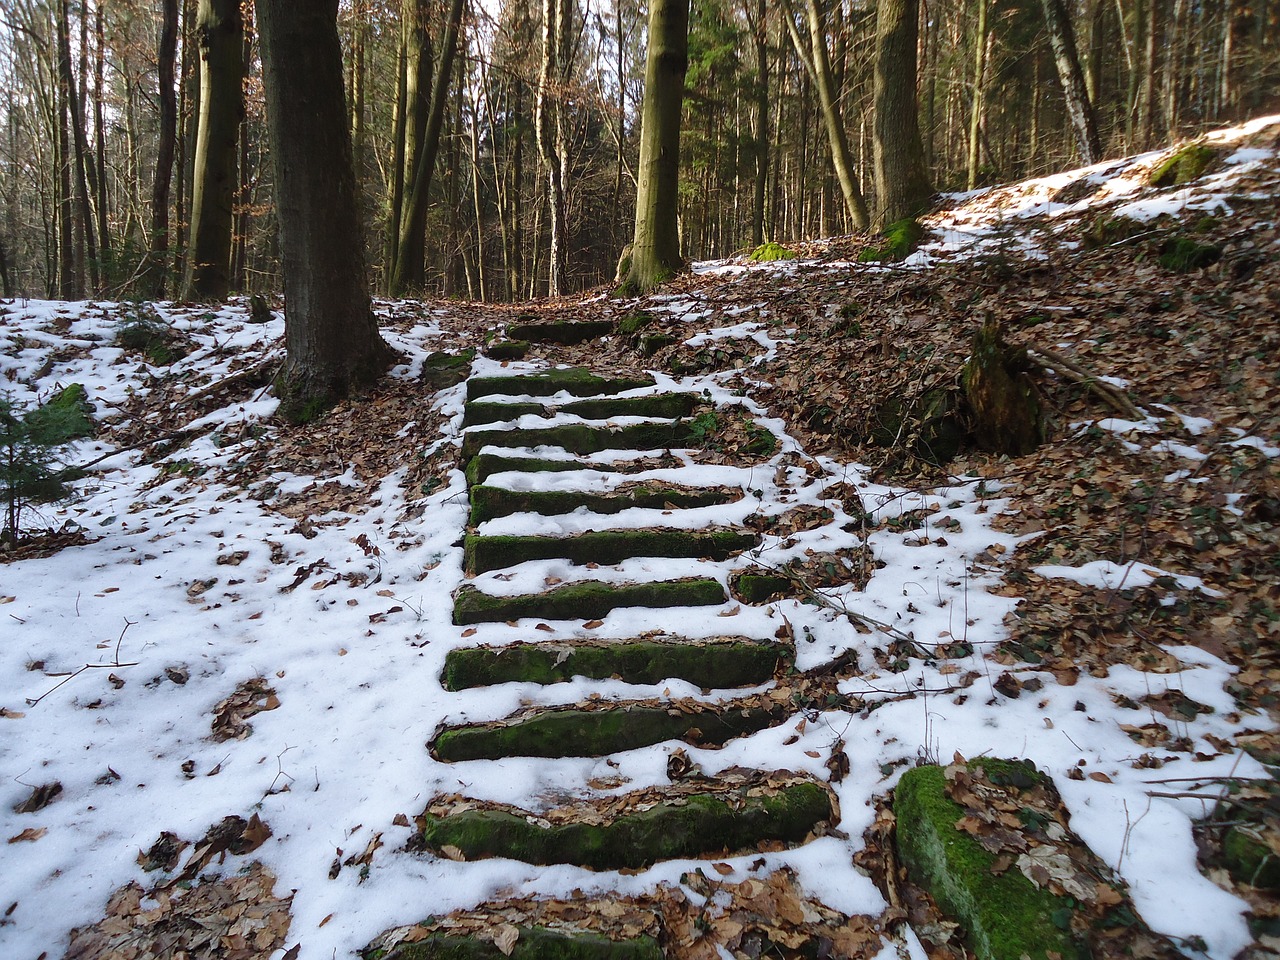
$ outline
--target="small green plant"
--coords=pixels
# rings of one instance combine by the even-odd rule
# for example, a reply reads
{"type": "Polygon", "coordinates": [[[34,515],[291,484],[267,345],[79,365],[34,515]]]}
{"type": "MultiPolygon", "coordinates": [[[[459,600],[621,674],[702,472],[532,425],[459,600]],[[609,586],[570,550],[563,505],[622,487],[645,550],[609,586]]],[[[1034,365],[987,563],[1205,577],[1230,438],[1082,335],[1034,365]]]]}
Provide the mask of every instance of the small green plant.
{"type": "Polygon", "coordinates": [[[4,523],[0,531],[0,542],[17,544],[22,513],[28,504],[54,502],[68,496],[66,484],[72,477],[59,461],[59,455],[72,440],[89,436],[92,432],[85,389],[81,384],[72,384],[43,405],[25,410],[9,396],[0,396],[0,495],[5,511],[4,523]]]}
{"type": "Polygon", "coordinates": [[[122,305],[122,314],[118,322],[116,337],[117,342],[127,349],[141,352],[153,366],[168,365],[185,356],[187,352],[180,339],[171,328],[159,315],[151,304],[136,301],[136,303],[122,305]]]}
{"type": "Polygon", "coordinates": [[[753,263],[769,262],[795,259],[798,255],[774,241],[769,241],[757,247],[749,256],[749,261],[753,263]]]}

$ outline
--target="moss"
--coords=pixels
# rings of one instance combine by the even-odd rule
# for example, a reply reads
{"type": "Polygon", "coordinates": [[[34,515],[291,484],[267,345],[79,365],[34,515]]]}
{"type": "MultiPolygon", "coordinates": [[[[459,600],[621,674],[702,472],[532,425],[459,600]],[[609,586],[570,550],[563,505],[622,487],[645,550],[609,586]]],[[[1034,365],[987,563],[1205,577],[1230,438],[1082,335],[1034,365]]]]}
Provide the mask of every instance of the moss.
{"type": "Polygon", "coordinates": [[[692,444],[697,438],[689,423],[679,421],[671,423],[643,423],[614,428],[576,424],[562,424],[541,428],[471,431],[464,435],[461,454],[464,459],[474,456],[487,446],[518,448],[546,446],[560,447],[571,453],[588,454],[610,449],[664,449],[692,444]]]}
{"type": "Polygon", "coordinates": [[[465,380],[469,374],[475,354],[475,349],[467,349],[455,354],[437,351],[428,356],[424,362],[421,374],[422,379],[430,386],[437,390],[449,388],[465,380]]]}
{"type": "MultiPolygon", "coordinates": [[[[615,514],[630,508],[666,509],[670,508],[685,509],[729,503],[741,497],[740,491],[720,488],[696,489],[680,489],[657,484],[642,484],[624,487],[610,493],[587,493],[575,491],[519,491],[481,485],[471,487],[471,524],[477,525],[488,520],[517,513],[535,513],[543,515],[559,515],[582,509],[599,514],[615,514]]],[[[581,467],[580,463],[571,460],[574,467],[581,467]]]]}
{"type": "Polygon", "coordinates": [[[756,533],[730,530],[699,531],[639,529],[593,531],[566,537],[546,536],[491,536],[467,535],[465,543],[465,565],[469,572],[480,573],[536,559],[565,559],[578,564],[594,562],[605,565],[615,564],[632,557],[692,558],[722,560],[759,543],[756,533]]]}
{"type": "MultiPolygon", "coordinates": [[[[656,940],[646,936],[616,941],[596,934],[575,932],[571,933],[539,927],[519,927],[519,936],[509,954],[505,955],[493,942],[476,936],[436,933],[412,943],[400,943],[394,949],[395,960],[503,960],[506,956],[511,960],[662,960],[664,954],[656,940]]],[[[362,952],[365,960],[381,960],[389,954],[384,949],[374,948],[362,952]]]]}
{"type": "Polygon", "coordinates": [[[1203,244],[1184,236],[1179,236],[1168,241],[1162,246],[1159,261],[1163,267],[1174,272],[1185,273],[1205,268],[1218,262],[1222,255],[1222,248],[1214,244],[1203,244]]]}
{"type": "Polygon", "coordinates": [[[771,679],[780,663],[790,660],[786,648],[774,643],[746,639],[698,643],[684,641],[632,640],[601,643],[519,643],[499,648],[481,647],[454,649],[446,657],[442,684],[450,691],[510,682],[556,683],[580,676],[595,679],[617,678],[632,684],[655,684],[674,677],[704,688],[727,688],[756,685],[771,679]]]}
{"type": "Polygon", "coordinates": [[[1229,873],[1236,881],[1269,890],[1280,890],[1280,860],[1267,844],[1256,837],[1250,829],[1238,827],[1228,829],[1222,840],[1222,853],[1229,873]]]}
{"type": "MultiPolygon", "coordinates": [[[[469,485],[475,486],[494,474],[511,471],[522,472],[564,472],[585,469],[589,467],[579,460],[509,457],[494,454],[478,454],[467,461],[466,476],[469,485]]],[[[613,468],[606,464],[593,464],[588,468],[600,472],[614,472],[613,468]]]]}
{"type": "Polygon", "coordinates": [[[551,709],[537,711],[519,720],[496,724],[476,724],[449,728],[439,734],[431,748],[436,759],[447,762],[520,756],[552,758],[606,755],[679,739],[695,745],[720,746],[734,738],[776,725],[788,715],[780,706],[771,710],[735,705],[724,711],[710,705],[698,705],[690,710],[632,705],[624,702],[599,710],[551,709]]]}
{"type": "MultiPolygon", "coordinates": [[[[1055,955],[1068,960],[1083,960],[1085,953],[1051,918],[1057,911],[1071,911],[1073,901],[1036,888],[1021,872],[1013,868],[993,876],[994,857],[973,838],[953,826],[965,815],[962,808],[944,794],[945,774],[941,767],[925,765],[906,772],[894,793],[898,851],[913,880],[928,890],[946,912],[967,928],[969,943],[979,960],[1048,960],[1055,955]]],[[[1002,764],[997,761],[980,761],[991,779],[1039,776],[1028,764],[1002,764]]]]}
{"type": "Polygon", "coordinates": [[[1030,365],[1025,348],[1011,346],[1005,343],[998,323],[988,319],[974,335],[971,355],[961,371],[967,400],[974,419],[974,433],[979,445],[990,453],[1020,455],[1032,452],[1043,439],[1042,418],[1038,396],[1026,373],[1030,365]]]}
{"type": "Polygon", "coordinates": [[[895,447],[904,443],[911,454],[925,461],[937,464],[945,464],[957,454],[966,439],[966,430],[957,410],[954,394],[948,388],[935,388],[912,400],[894,397],[884,403],[877,411],[877,425],[867,439],[878,446],[895,447]]]}
{"type": "Polygon", "coordinates": [[[1127,216],[1114,216],[1103,214],[1095,218],[1084,231],[1082,238],[1086,247],[1095,248],[1110,246],[1140,235],[1148,230],[1147,224],[1127,216]]]}
{"type": "Polygon", "coordinates": [[[636,335],[653,320],[652,315],[642,310],[637,310],[629,313],[617,322],[616,331],[618,335],[629,337],[636,335]]]}
{"type": "Polygon", "coordinates": [[[514,620],[526,617],[553,619],[599,619],[618,607],[642,606],[656,608],[717,605],[725,601],[724,589],[717,580],[703,578],[690,578],[680,580],[618,585],[592,582],[572,584],[538,594],[495,596],[482,593],[473,586],[465,585],[456,592],[453,619],[455,625],[514,620]]]}
{"type": "MultiPolygon", "coordinates": [[[[672,420],[689,415],[699,401],[695,394],[675,393],[629,398],[610,397],[585,399],[555,406],[555,411],[593,420],[601,420],[625,416],[658,418],[672,420]]],[[[527,414],[547,416],[552,412],[537,402],[504,403],[478,401],[467,404],[463,427],[511,420],[527,414]]]]}
{"type": "Polygon", "coordinates": [[[882,232],[882,241],[878,246],[865,248],[858,257],[858,262],[897,262],[905,259],[917,249],[926,234],[923,226],[915,219],[907,218],[888,225],[882,232]]]}
{"type": "Polygon", "coordinates": [[[749,262],[756,263],[795,259],[798,255],[773,241],[769,241],[760,245],[752,251],[748,258],[749,262]]]}
{"type": "Polygon", "coordinates": [[[1185,184],[1200,177],[1216,159],[1216,151],[1204,144],[1194,143],[1184,146],[1159,163],[1149,174],[1148,181],[1151,186],[1162,187],[1185,184]]]}
{"type": "Polygon", "coordinates": [[[583,368],[557,368],[533,374],[505,377],[474,377],[467,384],[467,400],[473,400],[482,396],[501,395],[551,396],[562,391],[578,396],[595,396],[654,386],[652,378],[616,377],[600,377],[583,368]]]}
{"type": "Polygon", "coordinates": [[[734,595],[745,602],[753,604],[763,603],[780,596],[795,596],[798,592],[791,578],[785,576],[762,574],[748,574],[744,573],[736,577],[733,582],[734,595]]]}
{"type": "Polygon", "coordinates": [[[456,848],[469,860],[500,856],[535,864],[570,863],[594,870],[639,869],[664,860],[758,849],[761,842],[771,841],[798,844],[819,824],[834,817],[829,793],[818,783],[802,782],[785,787],[774,795],[736,798],[733,804],[713,795],[699,794],[624,815],[606,824],[569,823],[543,826],[537,818],[495,810],[470,810],[444,818],[424,814],[421,842],[426,849],[439,850],[448,845],[456,848]]]}
{"type": "Polygon", "coordinates": [[[530,348],[530,342],[526,339],[507,339],[493,342],[486,347],[485,352],[490,359],[501,361],[511,361],[524,359],[530,348]]]}
{"type": "Polygon", "coordinates": [[[645,334],[640,339],[640,350],[646,356],[652,356],[660,350],[666,347],[678,342],[679,338],[668,334],[645,334]]]}
{"type": "Polygon", "coordinates": [[[568,321],[544,323],[525,323],[509,326],[507,330],[507,336],[514,339],[545,343],[553,343],[563,345],[575,345],[613,333],[612,321],[602,320],[600,321],[568,321]]]}

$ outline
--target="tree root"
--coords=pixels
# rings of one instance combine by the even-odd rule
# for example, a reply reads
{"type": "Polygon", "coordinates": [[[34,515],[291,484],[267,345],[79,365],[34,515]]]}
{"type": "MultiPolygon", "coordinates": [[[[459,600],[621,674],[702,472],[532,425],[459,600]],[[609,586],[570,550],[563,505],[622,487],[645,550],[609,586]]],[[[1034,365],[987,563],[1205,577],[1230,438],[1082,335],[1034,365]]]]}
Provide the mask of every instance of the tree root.
{"type": "Polygon", "coordinates": [[[1027,347],[1028,355],[1041,365],[1069,381],[1084,386],[1097,396],[1113,410],[1134,421],[1143,421],[1146,416],[1123,391],[1099,380],[1098,376],[1071,360],[1052,350],[1041,347],[1027,347]]]}

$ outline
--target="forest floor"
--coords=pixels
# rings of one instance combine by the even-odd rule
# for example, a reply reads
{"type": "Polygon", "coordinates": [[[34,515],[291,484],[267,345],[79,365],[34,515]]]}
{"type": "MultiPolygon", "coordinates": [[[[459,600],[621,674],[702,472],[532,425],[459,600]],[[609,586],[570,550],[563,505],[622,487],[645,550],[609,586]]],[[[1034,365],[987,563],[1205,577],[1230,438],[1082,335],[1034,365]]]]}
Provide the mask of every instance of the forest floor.
{"type": "MultiPolygon", "coordinates": [[[[1078,835],[1125,883],[1141,919],[1195,957],[1280,953],[1280,898],[1229,874],[1219,849],[1226,823],[1243,823],[1280,857],[1280,803],[1270,780],[1280,749],[1280,117],[1208,137],[1216,161],[1191,183],[1152,188],[1146,179],[1168,151],[947,199],[921,249],[898,265],[858,264],[864,241],[845,237],[797,245],[798,258],[752,265],[745,257],[701,265],[644,300],[613,300],[604,292],[508,307],[450,302],[378,302],[384,332],[403,360],[378,389],[301,428],[282,425],[265,385],[282,357],[282,314],[253,325],[245,301],[218,305],[0,301],[0,371],[14,400],[33,402],[74,381],[89,388],[99,435],[72,450],[76,463],[103,458],[66,503],[39,507],[30,526],[46,531],[0,557],[0,849],[0,946],[7,957],[192,957],[347,957],[385,929],[480,906],[516,925],[546,898],[662,900],[669,956],[752,955],[735,936],[764,910],[824,928],[857,918],[862,955],[964,956],[952,926],[885,876],[886,800],[904,768],[955,754],[1029,757],[1052,776],[1078,835]],[[724,610],[686,625],[704,635],[788,626],[801,671],[831,669],[842,702],[801,711],[793,724],[688,756],[706,771],[765,764],[829,778],[840,799],[841,829],[798,850],[719,858],[711,880],[688,860],[634,872],[532,871],[508,861],[460,863],[405,850],[414,818],[434,796],[463,788],[498,803],[535,791],[608,794],[665,783],[672,745],[535,773],[515,764],[493,783],[475,766],[438,764],[422,746],[440,722],[586,696],[578,684],[459,700],[435,681],[446,651],[468,642],[450,622],[451,594],[460,584],[466,489],[459,465],[463,390],[422,378],[429,354],[475,349],[474,374],[517,373],[559,363],[655,374],[723,409],[699,468],[756,464],[767,502],[800,470],[817,513],[794,512],[772,556],[827,602],[724,610]],[[1048,435],[1035,453],[1002,457],[967,447],[943,465],[920,410],[961,407],[959,376],[977,326],[990,317],[1012,344],[1029,348],[1048,435]],[[632,318],[635,332],[577,346],[534,344],[519,362],[486,357],[512,322],[632,318]],[[1218,250],[1209,264],[1181,271],[1160,260],[1182,240],[1218,250]],[[777,453],[755,453],[762,431],[774,435],[777,453]],[[853,533],[836,522],[866,513],[853,533]]],[[[635,625],[605,617],[601,636],[635,625]]]]}

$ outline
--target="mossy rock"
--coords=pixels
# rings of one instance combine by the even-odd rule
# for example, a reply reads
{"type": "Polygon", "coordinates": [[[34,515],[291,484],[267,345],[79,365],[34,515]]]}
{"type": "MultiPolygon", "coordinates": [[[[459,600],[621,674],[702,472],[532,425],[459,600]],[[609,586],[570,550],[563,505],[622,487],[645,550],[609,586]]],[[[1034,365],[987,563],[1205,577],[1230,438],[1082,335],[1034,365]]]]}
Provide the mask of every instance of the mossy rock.
{"type": "Polygon", "coordinates": [[[876,424],[867,440],[875,445],[892,448],[905,443],[906,450],[919,459],[932,463],[945,464],[956,456],[967,438],[967,431],[959,412],[954,392],[946,388],[934,388],[911,400],[896,396],[888,400],[877,409],[876,424]]]}
{"type": "Polygon", "coordinates": [[[468,572],[479,573],[511,566],[531,560],[564,559],[577,564],[594,563],[611,566],[633,557],[689,558],[722,560],[758,545],[759,537],[754,532],[730,530],[692,531],[664,529],[597,530],[570,536],[503,536],[467,535],[465,542],[465,566],[468,572]]]}
{"type": "Polygon", "coordinates": [[[510,472],[566,472],[587,469],[591,469],[600,472],[615,472],[614,468],[607,464],[597,464],[585,465],[580,460],[527,457],[513,457],[482,453],[469,458],[465,472],[468,484],[473,487],[484,482],[487,478],[497,473],[510,472]]]}
{"type": "Polygon", "coordinates": [[[858,262],[896,262],[904,260],[916,250],[922,241],[926,232],[921,224],[916,219],[908,218],[891,223],[882,232],[882,241],[878,246],[865,248],[859,255],[858,262]]]}
{"type": "Polygon", "coordinates": [[[735,738],[779,724],[790,714],[785,708],[776,705],[770,709],[732,705],[725,708],[702,704],[645,706],[621,702],[602,709],[555,708],[535,711],[520,719],[490,724],[471,724],[442,730],[431,746],[433,756],[444,763],[518,756],[547,758],[603,756],[673,740],[701,746],[720,746],[735,738]]]}
{"type": "Polygon", "coordinates": [[[799,782],[764,796],[733,797],[731,802],[711,794],[695,794],[626,814],[602,825],[579,822],[549,825],[533,815],[488,809],[474,809],[441,818],[426,813],[421,819],[420,846],[436,852],[452,846],[468,860],[503,857],[539,865],[572,864],[595,870],[640,869],[665,860],[753,851],[768,842],[799,844],[818,826],[835,816],[829,792],[816,782],[799,782]]]}
{"type": "Polygon", "coordinates": [[[1018,456],[1032,452],[1043,441],[1043,427],[1038,395],[1027,374],[1030,364],[1025,348],[1011,346],[1003,341],[999,324],[988,319],[974,335],[971,354],[961,371],[966,397],[973,416],[973,431],[979,445],[989,452],[1018,456]]]}
{"type": "MultiPolygon", "coordinates": [[[[606,397],[586,399],[555,406],[554,412],[569,414],[589,420],[602,420],[618,417],[642,417],[671,420],[688,416],[699,402],[697,395],[687,393],[670,393],[628,398],[622,397],[606,397]]],[[[466,404],[463,427],[513,420],[524,415],[550,416],[553,412],[551,408],[535,402],[505,403],[477,401],[466,404]]]]}
{"type": "Polygon", "coordinates": [[[691,422],[682,420],[670,423],[643,423],[614,428],[573,423],[539,428],[470,431],[464,435],[461,454],[465,460],[476,455],[485,447],[492,446],[512,448],[559,447],[573,454],[588,454],[613,449],[652,450],[695,445],[701,437],[691,422]]]}
{"type": "Polygon", "coordinates": [[[781,665],[790,661],[789,651],[778,643],[741,639],[698,642],[675,640],[637,639],[603,642],[519,643],[502,647],[476,647],[451,650],[446,656],[442,685],[451,691],[511,682],[547,684],[566,681],[579,676],[594,679],[616,678],[631,684],[656,684],[675,677],[706,689],[751,686],[767,682],[781,665]]]}
{"type": "Polygon", "coordinates": [[[1091,248],[1107,247],[1124,241],[1148,231],[1148,225],[1131,217],[1102,214],[1095,218],[1084,231],[1082,237],[1085,246],[1091,248]]]}
{"type": "Polygon", "coordinates": [[[1176,151],[1152,169],[1147,180],[1152,187],[1164,187],[1186,184],[1196,179],[1206,172],[1217,156],[1216,151],[1204,144],[1194,143],[1187,145],[1176,151]]]}
{"type": "Polygon", "coordinates": [[[646,311],[638,310],[629,313],[618,321],[616,331],[619,336],[630,337],[639,334],[641,330],[653,321],[652,315],[646,311]]]}
{"type": "Polygon", "coordinates": [[[363,960],[382,960],[393,953],[395,960],[663,960],[663,952],[657,941],[647,935],[619,941],[588,932],[568,932],[540,927],[518,927],[518,938],[507,955],[491,940],[451,933],[434,933],[414,942],[400,942],[390,950],[375,945],[362,951],[363,960]]]}
{"type": "MultiPolygon", "coordinates": [[[[905,773],[895,790],[893,807],[897,825],[897,850],[913,881],[928,890],[944,911],[967,928],[969,945],[980,960],[1086,960],[1087,953],[1052,918],[1070,915],[1074,901],[1039,889],[1016,868],[993,876],[994,854],[987,852],[975,838],[957,829],[955,824],[964,817],[964,809],[945,794],[945,771],[939,766],[921,766],[905,773]]],[[[970,765],[984,767],[991,779],[1041,777],[1029,763],[983,760],[970,765]]]]}
{"type": "MultiPolygon", "coordinates": [[[[609,493],[588,493],[576,491],[538,491],[510,490],[494,486],[476,485],[470,489],[471,508],[470,523],[476,525],[495,518],[520,513],[534,513],[542,515],[560,515],[583,509],[595,514],[615,514],[631,508],[662,509],[688,509],[729,503],[741,498],[741,491],[721,488],[689,489],[652,483],[625,486],[609,493]]],[[[569,461],[576,468],[582,467],[577,461],[569,461]]]]}
{"type": "Polygon", "coordinates": [[[679,338],[673,335],[653,333],[641,336],[639,343],[641,352],[647,357],[652,356],[662,349],[678,342],[679,338]]]}
{"type": "Polygon", "coordinates": [[[733,590],[736,597],[749,604],[761,604],[780,597],[793,597],[799,593],[793,580],[789,577],[779,575],[743,573],[733,579],[733,590]]]}
{"type": "Polygon", "coordinates": [[[1179,273],[1185,273],[1199,270],[1217,263],[1222,257],[1222,248],[1215,244],[1202,244],[1188,237],[1180,236],[1171,239],[1162,246],[1159,261],[1164,268],[1179,273]]]}
{"type": "Polygon", "coordinates": [[[490,343],[485,349],[486,355],[491,359],[499,361],[510,361],[523,360],[530,350],[530,342],[526,339],[506,339],[490,343]]]}
{"type": "Polygon", "coordinates": [[[584,368],[556,368],[532,374],[503,377],[477,377],[468,381],[467,400],[492,395],[550,396],[563,391],[575,396],[596,396],[655,386],[655,381],[650,378],[596,376],[584,368]]]}
{"type": "Polygon", "coordinates": [[[467,349],[455,354],[437,351],[428,356],[423,364],[421,375],[423,381],[436,390],[447,389],[467,379],[475,353],[475,349],[467,349]]]}
{"type": "Polygon", "coordinates": [[[94,436],[95,428],[92,419],[93,405],[89,400],[85,386],[73,382],[54,394],[26,417],[28,429],[34,434],[56,435],[60,443],[94,436]]]}
{"type": "Polygon", "coordinates": [[[600,321],[581,321],[535,322],[512,325],[507,328],[507,334],[510,338],[542,343],[552,343],[562,345],[575,345],[613,333],[612,321],[602,320],[600,321]]]}
{"type": "Polygon", "coordinates": [[[483,593],[471,585],[463,585],[455,595],[453,621],[455,625],[516,620],[527,617],[561,620],[602,618],[614,609],[625,607],[644,607],[657,608],[718,605],[725,601],[724,587],[716,580],[707,578],[688,578],[680,580],[629,584],[613,584],[590,582],[570,584],[537,594],[495,596],[483,593]]]}
{"type": "Polygon", "coordinates": [[[752,251],[748,258],[749,262],[756,263],[796,259],[797,254],[773,241],[769,241],[760,245],[752,251]]]}
{"type": "Polygon", "coordinates": [[[1235,826],[1227,829],[1222,842],[1222,853],[1229,875],[1238,882],[1273,891],[1280,889],[1280,859],[1265,842],[1258,838],[1250,828],[1235,826]]]}

